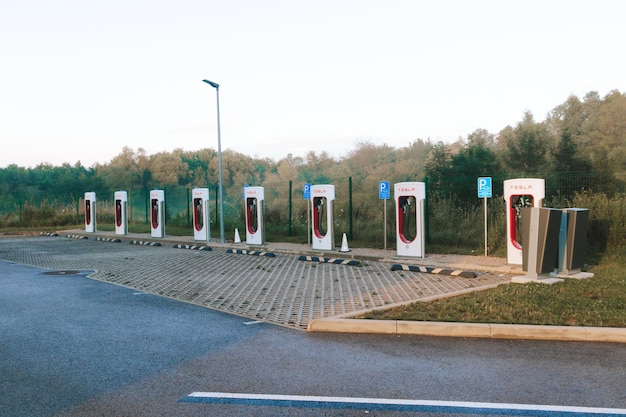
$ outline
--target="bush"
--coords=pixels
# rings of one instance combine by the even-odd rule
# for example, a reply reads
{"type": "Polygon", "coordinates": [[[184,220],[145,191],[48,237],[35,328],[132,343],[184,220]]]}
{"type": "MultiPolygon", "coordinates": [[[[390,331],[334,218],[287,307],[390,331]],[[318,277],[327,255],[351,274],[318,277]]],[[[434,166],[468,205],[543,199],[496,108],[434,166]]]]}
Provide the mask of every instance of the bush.
{"type": "MultiPolygon", "coordinates": [[[[482,254],[484,250],[484,209],[482,203],[461,201],[457,198],[431,192],[427,201],[428,224],[426,252],[474,253],[482,254]]],[[[602,193],[581,192],[568,199],[558,196],[546,201],[544,205],[558,208],[573,207],[588,208],[590,212],[587,246],[588,263],[597,263],[609,249],[618,249],[626,246],[626,199],[622,197],[610,197],[602,193]]],[[[383,248],[383,209],[379,199],[375,204],[362,198],[355,198],[351,217],[349,206],[344,203],[336,205],[334,210],[335,228],[335,241],[340,243],[342,234],[352,232],[349,238],[353,246],[383,248]]],[[[0,219],[0,227],[38,227],[46,228],[81,225],[83,221],[82,205],[75,202],[68,204],[52,204],[45,200],[38,205],[32,203],[16,204],[13,211],[6,212],[0,219]]],[[[287,200],[277,200],[266,203],[265,218],[266,239],[272,241],[307,242],[308,224],[306,202],[299,197],[293,200],[291,227],[289,221],[287,200]]],[[[506,222],[505,203],[502,198],[495,197],[488,200],[488,255],[506,256],[506,222]]],[[[230,234],[236,228],[244,228],[243,212],[239,203],[230,201],[225,203],[225,230],[230,234]]],[[[113,201],[99,200],[97,208],[97,221],[102,230],[113,230],[114,210],[113,201]]],[[[190,234],[190,212],[182,209],[176,211],[171,205],[167,211],[168,217],[167,224],[185,231],[184,235],[190,234]]],[[[389,202],[387,210],[387,248],[395,250],[395,215],[393,202],[389,202]]],[[[130,227],[139,227],[147,225],[147,220],[141,214],[144,207],[140,204],[134,208],[135,215],[129,219],[130,227]]],[[[213,236],[219,228],[215,208],[211,206],[211,228],[213,236]]]]}

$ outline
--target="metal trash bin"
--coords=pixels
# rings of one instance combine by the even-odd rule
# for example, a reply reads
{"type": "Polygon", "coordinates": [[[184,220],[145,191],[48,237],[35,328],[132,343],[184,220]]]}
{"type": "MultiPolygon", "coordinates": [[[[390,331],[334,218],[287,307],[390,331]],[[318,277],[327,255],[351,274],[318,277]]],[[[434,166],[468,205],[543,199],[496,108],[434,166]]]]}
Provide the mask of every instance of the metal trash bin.
{"type": "Polygon", "coordinates": [[[560,277],[583,279],[593,277],[593,273],[581,272],[584,262],[586,251],[587,234],[589,219],[589,209],[579,208],[568,208],[562,210],[562,214],[559,241],[559,254],[556,275],[560,277]]]}
{"type": "Polygon", "coordinates": [[[557,269],[559,245],[559,236],[561,224],[562,211],[557,209],[534,207],[521,209],[522,264],[522,268],[526,275],[521,277],[515,277],[511,280],[518,283],[535,282],[553,283],[561,282],[561,279],[552,278],[551,274],[557,269]]]}

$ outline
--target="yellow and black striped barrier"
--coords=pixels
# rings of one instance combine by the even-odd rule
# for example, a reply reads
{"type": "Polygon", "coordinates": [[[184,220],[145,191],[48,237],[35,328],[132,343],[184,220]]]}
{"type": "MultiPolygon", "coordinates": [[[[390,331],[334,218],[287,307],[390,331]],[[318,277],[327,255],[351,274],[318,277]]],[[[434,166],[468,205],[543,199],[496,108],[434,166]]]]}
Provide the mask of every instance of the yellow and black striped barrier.
{"type": "Polygon", "coordinates": [[[299,257],[299,260],[304,261],[310,261],[324,263],[338,264],[342,265],[357,266],[361,266],[361,262],[359,260],[349,259],[351,260],[343,259],[339,259],[322,257],[314,256],[307,256],[303,255],[299,257]]]}
{"type": "Polygon", "coordinates": [[[83,235],[75,235],[69,234],[68,233],[67,238],[78,239],[88,239],[88,237],[83,235]]]}
{"type": "Polygon", "coordinates": [[[96,241],[111,242],[115,243],[119,243],[122,241],[118,238],[114,238],[100,237],[96,237],[95,239],[96,241]]]}
{"type": "Polygon", "coordinates": [[[257,256],[272,257],[276,257],[276,256],[273,252],[253,251],[242,249],[229,249],[228,248],[227,253],[238,254],[243,254],[257,256]]]}
{"type": "Polygon", "coordinates": [[[175,248],[182,249],[186,249],[204,251],[211,251],[212,249],[211,247],[203,245],[199,245],[179,244],[174,244],[173,247],[175,248]]]}
{"type": "Polygon", "coordinates": [[[135,240],[131,240],[129,243],[132,245],[154,246],[161,246],[161,243],[157,242],[145,241],[135,240]]]}
{"type": "Polygon", "coordinates": [[[474,278],[478,275],[473,271],[456,270],[452,269],[438,268],[421,266],[417,266],[397,264],[393,264],[391,268],[392,271],[400,270],[405,271],[419,272],[433,274],[438,274],[454,276],[458,276],[466,278],[474,278]]]}

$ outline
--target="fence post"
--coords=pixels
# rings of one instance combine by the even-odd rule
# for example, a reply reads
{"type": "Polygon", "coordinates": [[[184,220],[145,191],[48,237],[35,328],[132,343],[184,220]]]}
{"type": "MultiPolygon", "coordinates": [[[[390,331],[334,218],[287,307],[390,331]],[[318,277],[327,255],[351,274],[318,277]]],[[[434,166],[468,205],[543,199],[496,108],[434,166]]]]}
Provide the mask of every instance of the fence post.
{"type": "Polygon", "coordinates": [[[215,211],[215,224],[217,228],[218,223],[218,219],[219,201],[218,203],[219,195],[219,186],[217,183],[215,186],[215,190],[214,195],[216,196],[215,199],[215,208],[214,213],[215,211]]]}
{"type": "Polygon", "coordinates": [[[190,212],[190,189],[186,187],[187,201],[187,225],[189,226],[191,225],[190,212]]]}
{"type": "Polygon", "coordinates": [[[147,188],[143,191],[145,191],[144,202],[145,200],[145,222],[149,225],[150,225],[149,206],[150,202],[149,201],[150,197],[149,195],[149,191],[147,188]]]}
{"type": "Polygon", "coordinates": [[[289,180],[289,187],[288,208],[288,235],[292,237],[292,180],[289,180]]]}
{"type": "Polygon", "coordinates": [[[424,206],[425,232],[425,239],[426,243],[430,243],[429,222],[430,222],[429,217],[429,182],[428,177],[424,177],[425,189],[425,193],[426,197],[424,206]]]}
{"type": "Polygon", "coordinates": [[[351,241],[353,238],[353,203],[352,182],[352,178],[350,175],[349,180],[349,237],[351,241]]]}

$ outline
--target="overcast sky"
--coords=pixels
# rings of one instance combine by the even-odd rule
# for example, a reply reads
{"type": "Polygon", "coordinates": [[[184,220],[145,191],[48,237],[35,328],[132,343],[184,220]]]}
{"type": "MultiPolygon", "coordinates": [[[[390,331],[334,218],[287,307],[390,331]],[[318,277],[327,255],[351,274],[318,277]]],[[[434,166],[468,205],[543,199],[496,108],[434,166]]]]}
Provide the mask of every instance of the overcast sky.
{"type": "Polygon", "coordinates": [[[624,51],[625,1],[531,0],[510,1],[396,0],[92,0],[3,0],[0,4],[0,168],[12,164],[31,167],[46,161],[54,165],[80,162],[85,166],[108,162],[125,147],[145,149],[149,154],[181,148],[188,151],[217,146],[216,90],[201,80],[206,78],[219,84],[222,150],[231,149],[255,157],[279,159],[288,155],[303,156],[311,150],[341,158],[363,141],[403,148],[417,138],[451,142],[481,127],[495,133],[520,121],[528,109],[538,121],[573,94],[581,98],[591,90],[603,96],[612,90],[626,91],[626,55],[624,51]]]}

